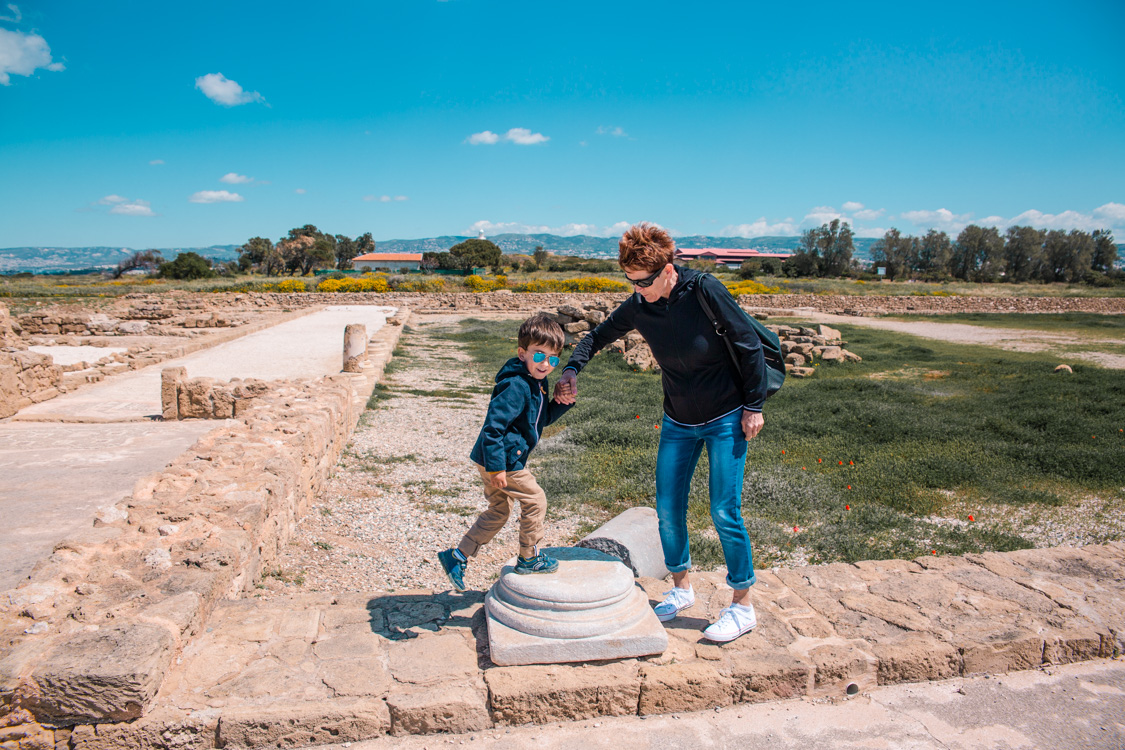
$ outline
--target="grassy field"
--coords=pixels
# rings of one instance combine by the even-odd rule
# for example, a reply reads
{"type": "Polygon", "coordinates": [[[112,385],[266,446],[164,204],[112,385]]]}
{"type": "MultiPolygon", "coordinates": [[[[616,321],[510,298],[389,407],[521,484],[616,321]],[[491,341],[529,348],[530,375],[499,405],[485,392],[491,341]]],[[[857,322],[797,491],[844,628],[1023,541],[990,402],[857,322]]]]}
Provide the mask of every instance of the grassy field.
{"type": "Polygon", "coordinates": [[[1101,338],[1125,338],[1125,316],[1073,312],[1069,313],[1031,314],[1014,315],[1007,313],[956,313],[937,315],[902,315],[886,316],[897,320],[957,323],[989,327],[1064,333],[1070,335],[1101,338]]]}
{"type": "MultiPolygon", "coordinates": [[[[1081,513],[1086,542],[1122,538],[1125,483],[1125,380],[1119,371],[1076,365],[1073,375],[1054,375],[1055,358],[933,342],[904,335],[854,327],[841,327],[850,349],[864,356],[863,363],[819,367],[815,378],[793,379],[766,405],[766,428],[750,445],[743,511],[755,548],[756,566],[893,558],[1025,548],[1052,536],[1043,524],[1067,523],[1068,516],[1081,513]],[[1094,498],[1104,523],[1083,510],[1094,498]]],[[[662,398],[659,374],[633,371],[618,354],[601,353],[579,378],[579,402],[560,425],[551,426],[531,465],[553,504],[588,515],[592,527],[628,507],[654,504],[654,471],[662,398]]],[[[482,380],[488,381],[514,348],[513,322],[466,321],[452,337],[472,352],[482,380]]],[[[708,515],[705,454],[692,487],[689,517],[694,562],[704,568],[722,564],[722,555],[708,515]]]]}

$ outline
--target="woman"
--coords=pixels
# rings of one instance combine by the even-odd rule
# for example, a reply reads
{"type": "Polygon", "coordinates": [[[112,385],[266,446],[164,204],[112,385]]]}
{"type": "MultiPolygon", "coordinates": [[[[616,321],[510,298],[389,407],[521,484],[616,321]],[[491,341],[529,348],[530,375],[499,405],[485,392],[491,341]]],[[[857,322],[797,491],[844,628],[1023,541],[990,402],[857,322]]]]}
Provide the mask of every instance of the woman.
{"type": "Polygon", "coordinates": [[[555,397],[564,402],[575,400],[578,374],[597,351],[635,329],[644,337],[661,368],[665,414],[661,426],[656,473],[656,506],[665,564],[673,577],[674,587],[654,609],[660,621],[670,621],[695,602],[689,575],[691,565],[686,520],[690,482],[703,446],[707,447],[710,467],[709,484],[711,515],[721,543],[728,571],[727,582],[733,590],[731,605],[703,633],[711,641],[728,642],[753,629],[757,622],[748,591],[755,581],[750,541],[741,517],[741,498],[747,443],[761,431],[767,382],[760,340],[734,299],[717,279],[672,263],[676,244],[664,229],[645,222],[628,229],[619,241],[619,264],[636,291],[577,345],[556,387],[555,397]],[[696,288],[700,283],[706,300],[736,348],[741,376],[737,375],[731,357],[698,300],[696,288]]]}

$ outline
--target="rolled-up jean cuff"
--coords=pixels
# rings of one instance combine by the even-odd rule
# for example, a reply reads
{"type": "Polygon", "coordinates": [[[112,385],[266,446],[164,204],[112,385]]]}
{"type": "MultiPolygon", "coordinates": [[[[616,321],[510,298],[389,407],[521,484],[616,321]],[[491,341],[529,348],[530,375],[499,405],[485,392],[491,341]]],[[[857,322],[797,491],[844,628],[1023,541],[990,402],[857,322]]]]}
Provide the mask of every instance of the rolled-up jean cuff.
{"type": "Polygon", "coordinates": [[[726,580],[727,583],[732,589],[739,590],[747,589],[754,585],[756,581],[756,575],[752,575],[748,581],[743,581],[739,582],[733,581],[728,576],[726,580]]]}
{"type": "Polygon", "coordinates": [[[666,568],[668,569],[670,573],[676,573],[688,571],[691,567],[692,563],[689,559],[687,562],[681,565],[674,566],[670,566],[665,563],[666,568]]]}

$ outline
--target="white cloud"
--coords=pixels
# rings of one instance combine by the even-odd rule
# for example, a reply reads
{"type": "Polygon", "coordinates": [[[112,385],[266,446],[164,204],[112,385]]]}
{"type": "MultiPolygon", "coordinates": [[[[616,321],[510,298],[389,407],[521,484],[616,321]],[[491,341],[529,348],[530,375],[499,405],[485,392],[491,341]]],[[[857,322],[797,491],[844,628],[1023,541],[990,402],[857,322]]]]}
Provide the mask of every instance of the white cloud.
{"type": "Polygon", "coordinates": [[[864,204],[857,202],[849,201],[844,203],[842,207],[844,211],[849,212],[855,212],[864,209],[864,204]]]}
{"type": "Polygon", "coordinates": [[[101,205],[111,205],[125,202],[129,199],[115,194],[111,194],[104,197],[97,202],[101,205]]]}
{"type": "Polygon", "coordinates": [[[829,206],[819,206],[813,208],[804,218],[800,224],[803,227],[817,227],[821,225],[832,221],[838,219],[846,220],[842,213],[829,206]]]}
{"type": "Polygon", "coordinates": [[[878,218],[883,215],[884,209],[864,209],[855,211],[854,216],[856,219],[865,220],[872,220],[878,218]]]}
{"type": "Polygon", "coordinates": [[[578,223],[570,223],[554,227],[546,225],[529,225],[517,222],[504,222],[496,223],[482,219],[471,226],[468,233],[475,234],[483,230],[488,235],[505,234],[509,233],[518,234],[555,234],[561,236],[573,236],[582,235],[606,237],[616,236],[624,232],[632,223],[624,221],[618,222],[608,226],[599,226],[594,224],[578,223]]]}
{"type": "Polygon", "coordinates": [[[883,227],[854,227],[853,230],[856,237],[871,238],[877,238],[881,237],[886,233],[887,229],[883,227]]]}
{"type": "Polygon", "coordinates": [[[165,164],[164,160],[160,159],[155,159],[150,161],[149,162],[150,165],[163,165],[165,164]]]}
{"type": "Polygon", "coordinates": [[[189,197],[189,201],[195,203],[205,203],[203,204],[226,202],[241,202],[245,200],[241,195],[224,190],[204,190],[195,193],[189,197]]]}
{"type": "Polygon", "coordinates": [[[753,223],[725,226],[718,235],[725,237],[740,237],[751,238],[763,236],[791,236],[797,234],[797,226],[790,217],[772,225],[763,217],[753,223]]]}
{"type": "Polygon", "coordinates": [[[628,137],[627,133],[621,126],[599,126],[595,132],[599,135],[608,135],[614,137],[628,137]]]}
{"type": "Polygon", "coordinates": [[[244,91],[241,85],[234,81],[226,78],[222,73],[211,73],[195,79],[195,87],[199,89],[211,100],[219,104],[230,107],[253,102],[264,102],[264,99],[260,93],[244,91]]]}
{"type": "Polygon", "coordinates": [[[1125,204],[1111,202],[1097,208],[1093,212],[1094,217],[1102,220],[1108,223],[1108,225],[1120,226],[1125,225],[1125,204]]]}
{"type": "Polygon", "coordinates": [[[947,209],[942,208],[935,211],[925,210],[918,210],[903,212],[899,217],[921,228],[934,228],[951,233],[958,233],[966,226],[972,222],[972,213],[958,215],[947,209]]]}
{"type": "Polygon", "coordinates": [[[156,215],[151,208],[149,202],[139,199],[134,201],[117,203],[110,209],[109,213],[121,215],[151,217],[156,215]]]}
{"type": "Polygon", "coordinates": [[[486,130],[479,133],[472,134],[466,141],[468,143],[472,145],[491,145],[497,143],[501,137],[497,134],[487,130],[486,130]]]}
{"type": "Polygon", "coordinates": [[[547,142],[550,138],[539,133],[533,133],[529,130],[524,128],[512,128],[504,136],[507,141],[520,145],[532,145],[547,142]]]}
{"type": "MultiPolygon", "coordinates": [[[[10,85],[10,74],[29,76],[37,69],[42,68],[56,72],[66,69],[62,62],[53,62],[49,46],[44,38],[38,34],[17,32],[0,29],[0,85],[10,85]]],[[[8,8],[15,8],[10,4],[8,8]]],[[[18,7],[16,13],[18,17],[18,7]]]]}
{"type": "Polygon", "coordinates": [[[297,194],[302,195],[306,194],[306,189],[302,188],[298,188],[293,191],[297,194]]]}
{"type": "Polygon", "coordinates": [[[228,184],[241,184],[253,182],[253,178],[237,174],[237,173],[232,172],[226,174],[219,179],[219,181],[228,184]]]}
{"type": "Polygon", "coordinates": [[[384,203],[395,202],[400,202],[409,200],[408,196],[396,196],[384,195],[380,196],[368,195],[363,197],[364,201],[372,202],[376,201],[384,203]]]}
{"type": "Polygon", "coordinates": [[[13,16],[0,16],[0,21],[6,21],[15,23],[19,23],[22,19],[22,15],[18,7],[14,4],[7,4],[7,8],[12,12],[13,16]]]}

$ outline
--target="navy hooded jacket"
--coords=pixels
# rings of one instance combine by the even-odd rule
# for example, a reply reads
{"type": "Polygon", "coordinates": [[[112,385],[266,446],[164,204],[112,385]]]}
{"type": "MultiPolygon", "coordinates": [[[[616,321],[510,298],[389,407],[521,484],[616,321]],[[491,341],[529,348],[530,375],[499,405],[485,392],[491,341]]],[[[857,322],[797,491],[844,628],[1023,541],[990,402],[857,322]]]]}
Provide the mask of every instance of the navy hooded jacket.
{"type": "Polygon", "coordinates": [[[539,441],[544,428],[560,418],[572,405],[556,403],[549,398],[547,378],[540,380],[532,377],[525,364],[517,357],[510,358],[496,375],[494,387],[485,420],[469,458],[490,472],[505,471],[517,471],[523,469],[531,451],[539,441]]]}

